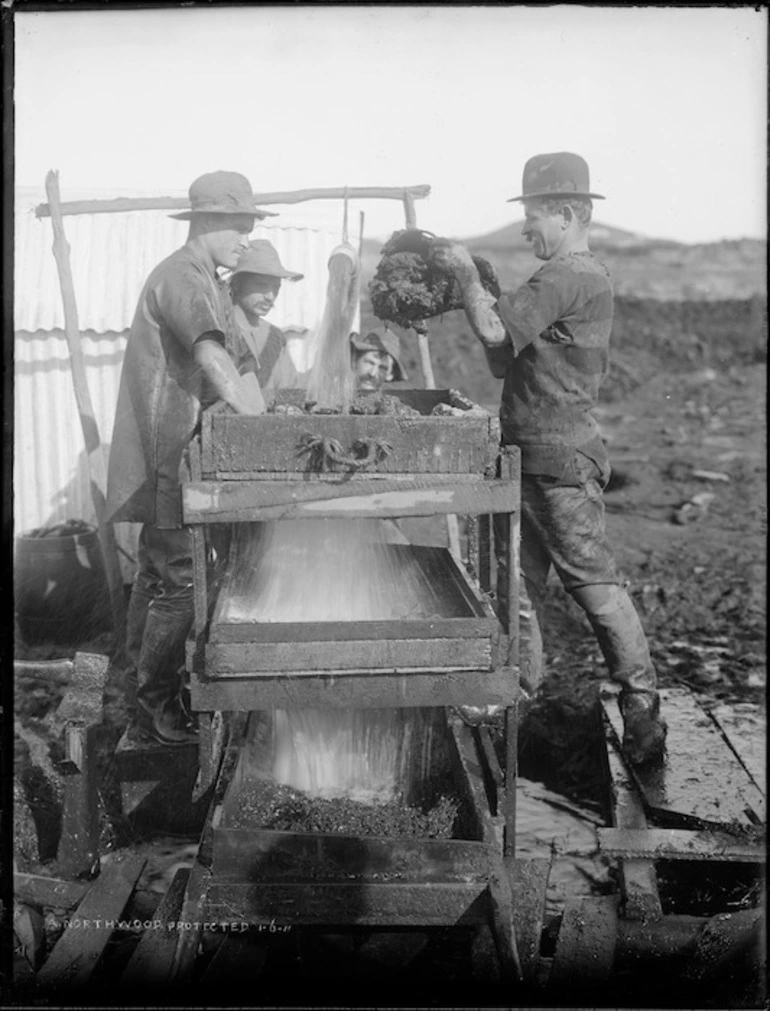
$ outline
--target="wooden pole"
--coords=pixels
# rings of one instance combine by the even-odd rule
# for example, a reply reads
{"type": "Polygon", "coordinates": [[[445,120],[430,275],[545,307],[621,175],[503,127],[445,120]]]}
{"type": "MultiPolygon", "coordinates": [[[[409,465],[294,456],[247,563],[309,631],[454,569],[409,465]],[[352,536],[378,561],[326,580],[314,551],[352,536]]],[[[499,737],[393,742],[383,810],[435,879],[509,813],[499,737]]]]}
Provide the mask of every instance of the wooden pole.
{"type": "MultiPolygon", "coordinates": [[[[346,195],[350,199],[392,199],[404,201],[424,198],[430,194],[430,185],[423,184],[407,187],[368,187],[318,188],[255,194],[255,204],[291,204],[320,199],[344,199],[346,195]]],[[[133,198],[117,198],[105,200],[85,200],[60,203],[59,208],[62,215],[93,213],[111,213],[144,210],[188,210],[190,201],[185,197],[137,197],[133,198]]],[[[50,197],[49,203],[37,205],[35,212],[38,218],[51,216],[50,197]]],[[[257,216],[273,216],[273,212],[265,212],[257,216]]]]}
{"type": "Polygon", "coordinates": [[[98,533],[109,591],[117,649],[119,650],[125,637],[126,608],[116,544],[112,525],[105,522],[106,487],[106,462],[94,409],[88,387],[83,352],[81,347],[78,315],[70,259],[70,249],[64,231],[60,207],[58,172],[50,171],[45,178],[53,229],[53,253],[57,263],[64,314],[65,333],[69,349],[74,390],[84,438],[91,494],[97,521],[98,533]]]}

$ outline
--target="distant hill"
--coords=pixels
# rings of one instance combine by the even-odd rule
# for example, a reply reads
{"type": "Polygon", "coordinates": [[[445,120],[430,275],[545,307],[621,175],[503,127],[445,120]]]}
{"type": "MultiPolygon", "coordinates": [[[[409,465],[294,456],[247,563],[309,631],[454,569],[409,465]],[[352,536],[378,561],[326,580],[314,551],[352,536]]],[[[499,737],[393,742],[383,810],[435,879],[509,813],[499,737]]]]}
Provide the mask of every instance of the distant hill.
{"type": "MultiPolygon", "coordinates": [[[[652,238],[595,221],[591,230],[591,247],[612,273],[616,294],[670,300],[690,299],[701,300],[748,298],[766,293],[767,242],[757,239],[738,239],[699,244],[687,244],[672,240],[652,238]]],[[[528,279],[539,266],[521,232],[523,221],[518,221],[487,234],[461,240],[476,255],[482,256],[493,264],[504,288],[516,287],[528,279]]],[[[366,281],[373,275],[385,240],[366,239],[363,248],[363,270],[366,281]]]]}

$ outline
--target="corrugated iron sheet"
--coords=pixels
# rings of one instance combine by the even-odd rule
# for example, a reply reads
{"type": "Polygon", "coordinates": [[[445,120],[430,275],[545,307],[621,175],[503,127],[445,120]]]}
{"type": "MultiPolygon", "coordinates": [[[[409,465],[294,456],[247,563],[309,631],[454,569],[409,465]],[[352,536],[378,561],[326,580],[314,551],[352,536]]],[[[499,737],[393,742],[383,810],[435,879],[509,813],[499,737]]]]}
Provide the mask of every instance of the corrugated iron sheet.
{"type": "MultiPolygon", "coordinates": [[[[14,524],[16,533],[72,517],[94,522],[80,422],[75,402],[57,271],[52,251],[51,219],[35,219],[33,207],[44,199],[37,193],[17,199],[15,229],[14,524]]],[[[87,378],[103,444],[110,443],[126,336],[144,280],[154,266],[186,240],[186,225],[160,212],[131,212],[118,214],[68,216],[63,220],[70,249],[87,378]]],[[[305,327],[312,333],[322,315],[328,278],[327,261],[340,238],[337,230],[276,225],[272,221],[255,229],[253,237],[268,238],[276,247],[284,265],[305,275],[304,281],[284,284],[270,319],[279,326],[305,327]]],[[[126,527],[118,532],[119,543],[133,554],[137,529],[126,527]]],[[[301,343],[292,350],[301,368],[301,343]]]]}

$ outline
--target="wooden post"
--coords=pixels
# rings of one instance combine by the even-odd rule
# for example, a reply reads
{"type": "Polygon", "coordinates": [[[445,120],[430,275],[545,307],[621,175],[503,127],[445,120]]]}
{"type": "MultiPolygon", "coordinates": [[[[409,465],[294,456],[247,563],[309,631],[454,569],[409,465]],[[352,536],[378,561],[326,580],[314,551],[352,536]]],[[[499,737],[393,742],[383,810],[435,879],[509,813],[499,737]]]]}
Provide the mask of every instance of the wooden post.
{"type": "MultiPolygon", "coordinates": [[[[505,791],[503,796],[504,836],[504,854],[511,858],[515,852],[517,756],[518,748],[518,666],[519,652],[518,648],[519,632],[519,568],[520,508],[517,504],[517,508],[506,516],[507,526],[507,608],[508,649],[507,666],[515,672],[514,701],[505,711],[505,734],[506,754],[505,791]]],[[[509,480],[514,477],[516,449],[506,446],[502,448],[500,477],[509,480]]]]}
{"type": "Polygon", "coordinates": [[[97,422],[87,383],[84,358],[81,346],[76,299],[70,261],[70,248],[65,236],[60,208],[58,172],[50,171],[45,178],[54,236],[53,251],[58,270],[64,314],[65,333],[69,349],[74,390],[84,438],[91,494],[97,521],[98,533],[109,591],[117,649],[120,649],[125,637],[126,607],[116,543],[112,525],[105,522],[106,488],[106,465],[97,422]]]}

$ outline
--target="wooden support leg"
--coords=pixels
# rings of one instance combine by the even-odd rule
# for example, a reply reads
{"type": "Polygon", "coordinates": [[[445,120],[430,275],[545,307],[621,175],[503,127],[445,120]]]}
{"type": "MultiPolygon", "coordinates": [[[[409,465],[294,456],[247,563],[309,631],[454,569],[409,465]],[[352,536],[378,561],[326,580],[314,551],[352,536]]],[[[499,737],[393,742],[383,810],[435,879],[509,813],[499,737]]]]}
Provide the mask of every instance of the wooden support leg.
{"type": "Polygon", "coordinates": [[[64,765],[64,794],[62,832],[57,857],[58,869],[62,875],[71,877],[92,876],[99,868],[99,819],[96,750],[98,728],[82,726],[73,722],[68,724],[65,733],[66,761],[64,765]]]}

